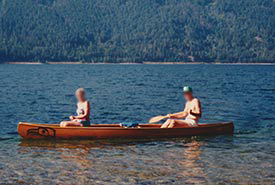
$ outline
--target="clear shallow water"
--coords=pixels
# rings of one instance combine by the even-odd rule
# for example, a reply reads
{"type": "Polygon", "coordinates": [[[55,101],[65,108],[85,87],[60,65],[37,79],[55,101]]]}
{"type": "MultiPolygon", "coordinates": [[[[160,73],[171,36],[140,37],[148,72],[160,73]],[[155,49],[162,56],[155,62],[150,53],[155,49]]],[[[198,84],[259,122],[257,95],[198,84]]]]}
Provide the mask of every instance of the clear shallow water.
{"type": "Polygon", "coordinates": [[[275,184],[275,104],[275,66],[223,65],[0,65],[1,92],[0,103],[1,134],[0,139],[0,183],[43,184],[104,184],[236,184],[275,184]],[[146,122],[151,116],[182,110],[184,104],[181,92],[181,87],[186,84],[192,86],[197,96],[201,99],[203,110],[203,117],[202,122],[235,121],[235,136],[197,137],[144,142],[145,141],[55,141],[27,141],[21,140],[16,131],[18,121],[26,121],[46,123],[56,123],[75,112],[74,90],[81,85],[86,88],[88,97],[92,104],[93,123],[118,123],[124,121],[134,121],[146,122]]]}

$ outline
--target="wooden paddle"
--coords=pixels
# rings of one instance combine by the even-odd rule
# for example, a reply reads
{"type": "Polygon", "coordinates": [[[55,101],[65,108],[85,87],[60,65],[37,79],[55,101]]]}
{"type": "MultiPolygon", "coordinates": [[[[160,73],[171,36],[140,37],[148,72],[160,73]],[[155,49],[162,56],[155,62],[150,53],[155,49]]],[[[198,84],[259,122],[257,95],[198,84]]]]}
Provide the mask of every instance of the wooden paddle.
{"type": "Polygon", "coordinates": [[[154,117],[149,120],[149,123],[155,123],[160,121],[169,117],[170,116],[165,115],[167,116],[158,116],[154,117]]]}

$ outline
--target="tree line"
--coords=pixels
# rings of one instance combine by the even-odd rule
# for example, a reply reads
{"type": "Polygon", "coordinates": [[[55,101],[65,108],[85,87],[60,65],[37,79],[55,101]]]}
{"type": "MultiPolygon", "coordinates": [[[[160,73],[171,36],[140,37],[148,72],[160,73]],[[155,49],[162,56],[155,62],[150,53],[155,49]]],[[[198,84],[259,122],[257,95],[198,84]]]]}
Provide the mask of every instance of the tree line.
{"type": "Polygon", "coordinates": [[[36,62],[59,61],[79,61],[93,63],[106,62],[172,62],[275,62],[275,51],[274,47],[275,35],[275,2],[271,0],[151,0],[19,0],[0,0],[0,62],[11,61],[32,61],[36,62]]]}

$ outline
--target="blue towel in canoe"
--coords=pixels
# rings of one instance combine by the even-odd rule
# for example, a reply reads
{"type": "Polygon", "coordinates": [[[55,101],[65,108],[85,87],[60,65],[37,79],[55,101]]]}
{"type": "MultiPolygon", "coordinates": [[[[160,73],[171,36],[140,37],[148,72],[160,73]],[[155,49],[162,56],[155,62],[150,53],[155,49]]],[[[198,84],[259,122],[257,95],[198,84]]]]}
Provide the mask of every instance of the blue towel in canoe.
{"type": "Polygon", "coordinates": [[[136,127],[140,124],[138,122],[123,122],[119,124],[121,125],[120,126],[128,128],[130,128],[136,127]]]}

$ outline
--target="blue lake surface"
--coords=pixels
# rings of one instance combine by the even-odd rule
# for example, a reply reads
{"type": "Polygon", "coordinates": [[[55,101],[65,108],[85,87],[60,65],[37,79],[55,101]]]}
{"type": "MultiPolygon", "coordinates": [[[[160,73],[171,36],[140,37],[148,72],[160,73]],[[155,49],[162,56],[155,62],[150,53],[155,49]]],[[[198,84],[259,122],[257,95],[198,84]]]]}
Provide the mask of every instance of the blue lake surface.
{"type": "Polygon", "coordinates": [[[23,184],[275,184],[275,66],[253,65],[0,65],[1,92],[0,101],[0,183],[23,184]],[[185,103],[182,97],[182,85],[188,85],[192,87],[196,96],[201,99],[203,114],[202,122],[234,121],[235,127],[235,132],[233,136],[196,137],[144,142],[132,141],[50,141],[28,141],[20,139],[17,133],[17,125],[19,121],[46,123],[58,123],[75,112],[75,105],[74,90],[79,87],[84,87],[92,106],[92,120],[94,124],[104,123],[109,124],[127,121],[138,121],[143,123],[153,116],[181,111],[185,103]]]}

